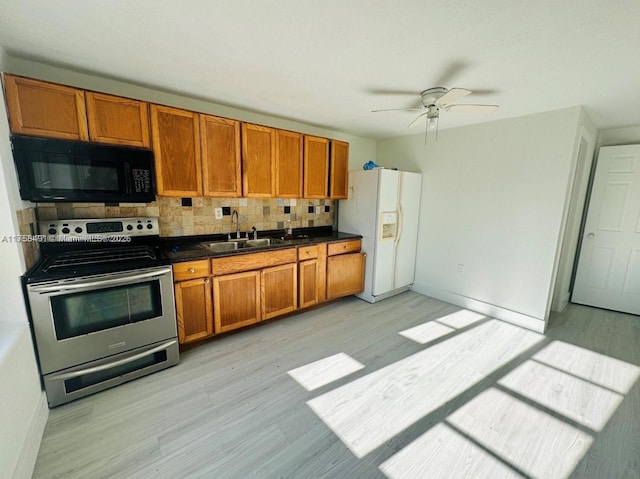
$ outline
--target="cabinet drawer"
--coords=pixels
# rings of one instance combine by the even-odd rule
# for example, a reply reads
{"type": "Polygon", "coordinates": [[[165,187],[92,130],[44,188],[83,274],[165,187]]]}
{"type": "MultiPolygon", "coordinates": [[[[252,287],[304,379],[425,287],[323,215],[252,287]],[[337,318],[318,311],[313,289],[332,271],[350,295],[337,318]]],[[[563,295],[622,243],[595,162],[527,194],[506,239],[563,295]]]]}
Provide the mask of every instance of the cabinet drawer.
{"type": "Polygon", "coordinates": [[[287,249],[267,251],[258,253],[245,254],[211,259],[212,271],[215,276],[245,271],[249,271],[277,265],[297,262],[297,257],[296,248],[287,248],[287,249]]]}
{"type": "Polygon", "coordinates": [[[328,243],[328,256],[346,253],[356,252],[360,251],[361,247],[361,240],[351,240],[342,242],[328,243]]]}
{"type": "Polygon", "coordinates": [[[319,245],[312,245],[308,246],[298,247],[298,261],[303,261],[309,259],[313,259],[318,257],[318,251],[319,245]]]}
{"type": "Polygon", "coordinates": [[[174,281],[178,281],[203,277],[210,275],[210,262],[207,258],[203,260],[178,263],[173,265],[173,271],[174,281]]]}

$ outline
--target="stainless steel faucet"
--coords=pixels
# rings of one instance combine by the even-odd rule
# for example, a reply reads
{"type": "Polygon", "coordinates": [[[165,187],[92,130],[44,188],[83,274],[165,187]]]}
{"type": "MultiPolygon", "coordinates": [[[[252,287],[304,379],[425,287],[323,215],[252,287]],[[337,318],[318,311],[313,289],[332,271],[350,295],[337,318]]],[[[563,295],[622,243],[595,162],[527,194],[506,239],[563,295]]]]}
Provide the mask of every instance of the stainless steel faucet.
{"type": "Polygon", "coordinates": [[[236,239],[239,239],[240,237],[240,229],[237,210],[234,209],[232,213],[232,224],[235,224],[236,226],[236,239]]]}

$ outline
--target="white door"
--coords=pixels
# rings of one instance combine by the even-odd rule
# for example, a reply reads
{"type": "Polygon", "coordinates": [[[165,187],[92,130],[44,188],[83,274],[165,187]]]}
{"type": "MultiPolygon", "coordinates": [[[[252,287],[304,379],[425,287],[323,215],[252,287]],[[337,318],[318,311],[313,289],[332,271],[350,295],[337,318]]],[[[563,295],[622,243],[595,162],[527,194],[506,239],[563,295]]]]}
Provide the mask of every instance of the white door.
{"type": "Polygon", "coordinates": [[[640,144],[620,146],[604,147],[600,149],[588,210],[572,298],[572,302],[640,315],[640,144]]]}

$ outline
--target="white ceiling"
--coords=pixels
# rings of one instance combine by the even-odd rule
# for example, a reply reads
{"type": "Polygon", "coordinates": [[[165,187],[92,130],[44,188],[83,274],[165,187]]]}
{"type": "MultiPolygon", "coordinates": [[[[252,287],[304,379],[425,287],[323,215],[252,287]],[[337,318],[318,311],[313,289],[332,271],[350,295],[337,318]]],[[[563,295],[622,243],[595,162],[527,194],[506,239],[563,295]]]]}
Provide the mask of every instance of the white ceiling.
{"type": "Polygon", "coordinates": [[[500,104],[500,109],[493,113],[442,113],[440,129],[557,109],[580,104],[585,105],[598,128],[640,125],[640,2],[636,0],[519,0],[141,0],[78,1],[74,0],[15,0],[2,2],[0,18],[0,47],[10,54],[212,101],[372,138],[418,133],[407,128],[416,112],[370,113],[372,109],[415,107],[420,103],[419,92],[433,86],[468,88],[477,92],[459,102],[500,104]]]}

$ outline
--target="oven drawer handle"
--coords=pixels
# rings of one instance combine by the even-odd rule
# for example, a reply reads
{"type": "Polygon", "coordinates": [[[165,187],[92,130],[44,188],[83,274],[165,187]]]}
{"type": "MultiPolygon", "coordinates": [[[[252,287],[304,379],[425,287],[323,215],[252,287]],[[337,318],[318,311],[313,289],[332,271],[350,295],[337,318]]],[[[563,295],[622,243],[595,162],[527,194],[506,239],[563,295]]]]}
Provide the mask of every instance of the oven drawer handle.
{"type": "Polygon", "coordinates": [[[114,367],[129,363],[166,349],[176,343],[176,340],[172,340],[156,347],[138,354],[125,358],[102,365],[71,372],[58,374],[51,376],[51,380],[65,380],[105,370],[114,367]]]}
{"type": "Polygon", "coordinates": [[[89,289],[97,287],[103,287],[109,285],[128,283],[134,280],[156,277],[162,276],[170,272],[169,268],[160,270],[133,275],[120,278],[108,279],[97,281],[76,284],[39,286],[30,286],[30,290],[43,293],[50,292],[64,291],[68,290],[89,289]]]}

